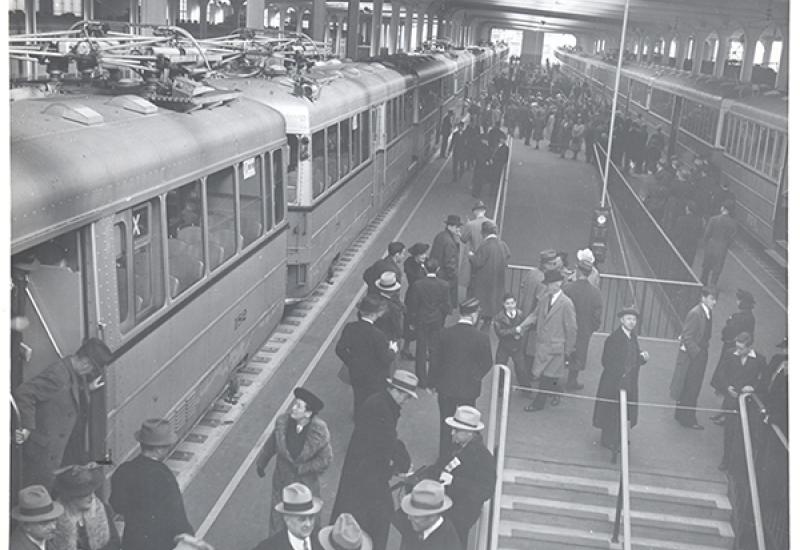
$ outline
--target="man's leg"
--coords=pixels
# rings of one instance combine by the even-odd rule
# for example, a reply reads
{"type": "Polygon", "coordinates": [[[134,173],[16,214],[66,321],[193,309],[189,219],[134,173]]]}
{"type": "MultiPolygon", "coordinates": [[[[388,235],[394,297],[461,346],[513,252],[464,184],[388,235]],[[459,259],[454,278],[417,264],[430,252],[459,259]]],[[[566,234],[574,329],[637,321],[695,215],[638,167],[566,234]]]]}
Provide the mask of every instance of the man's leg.
{"type": "Polygon", "coordinates": [[[451,428],[445,422],[445,418],[452,416],[455,412],[457,405],[457,399],[444,395],[440,391],[438,395],[438,400],[440,415],[440,433],[439,458],[448,457],[451,446],[451,428]]]}
{"type": "Polygon", "coordinates": [[[428,335],[424,326],[417,326],[416,354],[415,355],[415,373],[419,380],[419,385],[422,387],[428,387],[429,378],[428,373],[428,360],[429,348],[428,335]]]}

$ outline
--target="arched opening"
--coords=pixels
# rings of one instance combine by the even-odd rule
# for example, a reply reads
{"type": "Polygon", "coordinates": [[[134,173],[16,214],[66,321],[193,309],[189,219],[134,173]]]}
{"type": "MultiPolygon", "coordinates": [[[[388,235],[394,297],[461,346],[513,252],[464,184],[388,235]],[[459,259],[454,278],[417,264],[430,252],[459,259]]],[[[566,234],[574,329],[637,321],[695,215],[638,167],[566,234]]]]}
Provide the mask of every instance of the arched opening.
{"type": "Polygon", "coordinates": [[[740,74],[744,58],[746,43],[746,36],[743,29],[740,28],[733,32],[728,42],[727,51],[719,53],[725,56],[721,59],[724,64],[723,75],[725,78],[738,79],[740,74]]]}
{"type": "Polygon", "coordinates": [[[563,33],[545,33],[543,38],[542,53],[542,63],[557,64],[558,60],[555,56],[555,52],[559,47],[575,48],[577,44],[577,39],[575,35],[563,33]]]}
{"type": "Polygon", "coordinates": [[[751,82],[755,84],[761,84],[769,86],[774,86],[779,68],[783,45],[783,37],[781,32],[775,25],[763,31],[756,44],[751,78],[751,82]]]}

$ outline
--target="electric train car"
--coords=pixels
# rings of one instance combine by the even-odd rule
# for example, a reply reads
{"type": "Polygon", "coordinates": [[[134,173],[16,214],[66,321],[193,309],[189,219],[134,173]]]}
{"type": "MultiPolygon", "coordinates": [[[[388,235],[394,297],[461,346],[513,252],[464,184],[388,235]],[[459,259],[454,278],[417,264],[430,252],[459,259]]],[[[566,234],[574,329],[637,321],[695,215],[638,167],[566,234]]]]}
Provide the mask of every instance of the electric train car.
{"type": "Polygon", "coordinates": [[[144,418],[169,417],[177,433],[185,433],[226,385],[232,372],[261,346],[282,315],[286,283],[285,159],[287,154],[285,126],[281,114],[244,98],[223,107],[182,113],[160,108],[139,97],[80,94],[11,102],[10,117],[12,316],[25,316],[31,323],[17,335],[22,353],[12,354],[12,387],[77,349],[86,336],[99,336],[114,351],[115,359],[105,376],[106,386],[91,397],[91,457],[102,460],[112,448],[115,461],[123,460],[136,448],[133,434],[144,418]]]}
{"type": "MultiPolygon", "coordinates": [[[[754,94],[752,85],[744,85],[731,81],[715,80],[705,75],[693,75],[666,67],[622,66],[617,109],[631,116],[641,116],[651,129],[661,125],[669,141],[669,150],[687,160],[697,154],[710,157],[737,198],[737,218],[748,231],[765,246],[786,255],[787,229],[787,190],[786,177],[788,121],[788,102],[786,97],[774,92],[754,94]]],[[[556,54],[567,74],[589,81],[595,91],[609,97],[613,90],[616,67],[596,58],[560,51],[556,54]]]]}

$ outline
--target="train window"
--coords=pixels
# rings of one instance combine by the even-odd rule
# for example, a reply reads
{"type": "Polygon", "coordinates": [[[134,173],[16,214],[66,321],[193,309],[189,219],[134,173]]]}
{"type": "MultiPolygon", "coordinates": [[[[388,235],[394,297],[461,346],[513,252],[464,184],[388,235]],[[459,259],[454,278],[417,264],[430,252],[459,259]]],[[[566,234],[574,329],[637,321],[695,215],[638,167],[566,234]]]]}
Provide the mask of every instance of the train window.
{"type": "Polygon", "coordinates": [[[682,108],[680,123],[680,127],[689,133],[709,143],[714,142],[719,113],[716,108],[709,107],[690,100],[684,100],[682,108]]]}
{"type": "Polygon", "coordinates": [[[340,122],[339,141],[339,155],[340,179],[350,172],[351,165],[350,160],[351,121],[350,117],[340,122]]]}
{"type": "Polygon", "coordinates": [[[403,109],[404,113],[405,127],[409,127],[414,124],[414,91],[410,91],[405,94],[404,98],[404,102],[403,109]]]}
{"type": "Polygon", "coordinates": [[[774,160],[770,172],[771,178],[777,179],[783,164],[785,151],[784,138],[784,134],[780,133],[777,133],[776,138],[776,143],[774,160]]]}
{"type": "Polygon", "coordinates": [[[284,219],[285,206],[284,199],[283,153],[283,151],[279,149],[273,152],[272,157],[273,178],[272,176],[273,187],[274,211],[275,226],[284,219]]]}
{"type": "Polygon", "coordinates": [[[325,159],[326,147],[324,129],[314,133],[312,137],[312,197],[315,198],[322,194],[325,189],[326,176],[325,171],[326,166],[325,159]]]}
{"type": "Polygon", "coordinates": [[[243,248],[246,247],[262,235],[265,227],[262,177],[263,173],[263,159],[260,155],[246,160],[238,164],[239,188],[240,223],[243,248]]]}
{"type": "Polygon", "coordinates": [[[671,120],[674,100],[673,94],[657,89],[653,89],[651,95],[650,106],[650,110],[656,114],[668,120],[671,120]]]}
{"type": "Polygon", "coordinates": [[[240,239],[237,235],[235,223],[235,204],[234,171],[232,167],[228,167],[209,175],[207,179],[208,231],[208,248],[210,269],[215,269],[235,254],[240,239]]]}
{"type": "Polygon", "coordinates": [[[298,159],[299,155],[299,143],[298,136],[294,134],[287,135],[289,150],[289,160],[287,168],[287,192],[289,204],[297,204],[298,159]]]}
{"type": "Polygon", "coordinates": [[[326,129],[326,158],[327,172],[326,189],[331,187],[339,180],[339,145],[338,124],[334,124],[326,129]]]}
{"type": "Polygon", "coordinates": [[[387,142],[391,141],[395,137],[395,133],[397,129],[396,120],[397,111],[396,107],[396,103],[394,99],[392,99],[386,102],[386,118],[385,116],[386,124],[386,136],[387,142]]]}
{"type": "Polygon", "coordinates": [[[365,162],[369,159],[370,153],[370,118],[369,111],[365,111],[359,114],[360,119],[359,124],[361,128],[361,161],[365,162]]]}
{"type": "Polygon", "coordinates": [[[160,215],[160,199],[155,199],[119,213],[115,225],[115,254],[120,328],[124,333],[151,315],[163,305],[165,296],[162,259],[162,245],[160,215]]]}
{"type": "Polygon", "coordinates": [[[351,150],[352,166],[355,167],[361,164],[361,126],[359,116],[361,115],[355,115],[352,120],[351,131],[351,150]]]}
{"type": "Polygon", "coordinates": [[[203,243],[202,192],[200,181],[195,181],[167,193],[166,200],[168,227],[168,265],[170,285],[170,295],[174,298],[182,293],[200,279],[203,275],[205,267],[205,259],[203,243]]]}

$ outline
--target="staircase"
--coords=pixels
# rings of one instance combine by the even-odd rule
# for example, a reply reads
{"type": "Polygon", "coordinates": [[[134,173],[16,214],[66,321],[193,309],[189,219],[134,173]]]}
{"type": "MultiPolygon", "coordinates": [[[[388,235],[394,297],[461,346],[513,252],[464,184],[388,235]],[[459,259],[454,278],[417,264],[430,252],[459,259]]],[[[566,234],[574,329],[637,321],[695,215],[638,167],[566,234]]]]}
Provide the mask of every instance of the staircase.
{"type": "MultiPolygon", "coordinates": [[[[623,544],[610,542],[613,531],[619,482],[619,469],[508,457],[503,476],[503,492],[500,517],[498,550],[557,550],[594,548],[621,549],[623,544]]],[[[630,472],[632,548],[638,550],[709,550],[732,549],[735,535],[730,524],[731,507],[725,483],[684,478],[678,476],[630,472]]]]}

